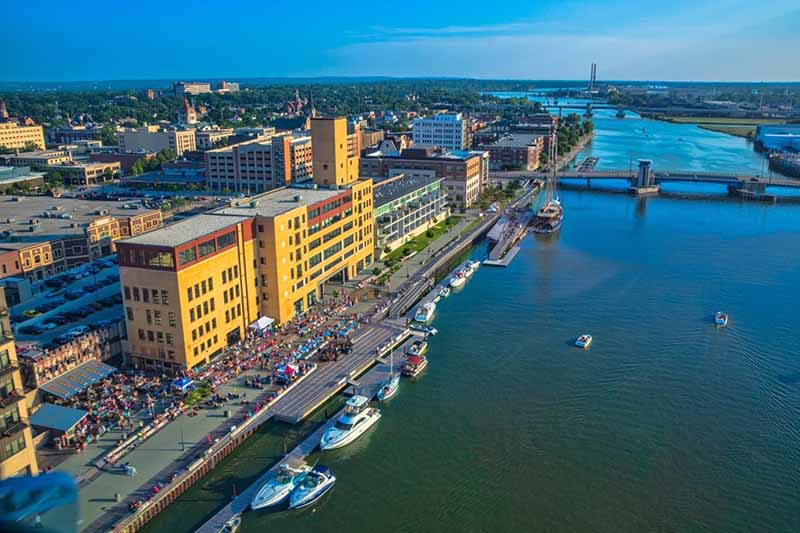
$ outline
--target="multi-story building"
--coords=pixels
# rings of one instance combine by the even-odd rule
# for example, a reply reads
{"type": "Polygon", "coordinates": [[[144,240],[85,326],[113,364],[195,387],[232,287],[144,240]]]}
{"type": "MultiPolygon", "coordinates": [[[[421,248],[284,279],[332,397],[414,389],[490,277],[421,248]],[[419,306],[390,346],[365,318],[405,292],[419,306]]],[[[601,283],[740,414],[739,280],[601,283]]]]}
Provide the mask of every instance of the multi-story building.
{"type": "Polygon", "coordinates": [[[362,128],[360,131],[360,144],[362,148],[366,148],[374,146],[380,143],[385,137],[385,133],[383,129],[378,129],[362,128]]]}
{"type": "Polygon", "coordinates": [[[205,155],[206,159],[206,177],[209,187],[215,190],[226,190],[251,194],[267,191],[293,183],[300,183],[309,180],[313,173],[312,143],[310,137],[294,137],[290,135],[280,135],[207,151],[205,155]]]}
{"type": "Polygon", "coordinates": [[[324,285],[329,280],[347,280],[372,263],[374,255],[372,180],[359,180],[357,160],[348,165],[346,120],[321,118],[314,129],[314,165],[328,165],[322,177],[314,176],[315,188],[284,187],[257,196],[235,200],[230,206],[193,217],[150,233],[118,243],[121,279],[129,339],[129,354],[137,367],[177,371],[206,363],[226,346],[244,336],[246,327],[264,315],[282,322],[306,311],[321,298],[324,285]]]}
{"type": "Polygon", "coordinates": [[[61,176],[65,185],[72,185],[85,186],[104,182],[120,176],[121,172],[121,163],[118,161],[104,162],[72,162],[47,166],[49,171],[58,172],[61,176]]]}
{"type": "Polygon", "coordinates": [[[237,82],[228,82],[223,80],[218,83],[217,86],[216,92],[221,93],[231,93],[240,91],[240,84],[237,82]]]}
{"type": "Polygon", "coordinates": [[[446,191],[443,185],[444,179],[440,177],[409,176],[402,174],[375,183],[373,188],[375,209],[374,215],[376,231],[375,248],[377,257],[400,246],[446,218],[449,213],[447,205],[446,191]]]}
{"type": "Polygon", "coordinates": [[[93,140],[98,140],[100,135],[101,130],[101,126],[70,125],[62,126],[49,127],[46,132],[46,138],[47,144],[51,146],[55,145],[75,143],[76,141],[93,140]]]}
{"type": "Polygon", "coordinates": [[[378,151],[367,153],[360,161],[360,175],[381,179],[399,174],[426,177],[434,176],[443,178],[449,202],[460,207],[467,208],[473,204],[488,184],[489,154],[483,151],[442,151],[430,146],[415,146],[398,152],[394,150],[386,152],[378,151]]]}
{"type": "Polygon", "coordinates": [[[214,128],[197,129],[195,133],[196,141],[196,146],[198,150],[207,150],[215,148],[218,144],[223,143],[228,139],[234,135],[234,128],[222,128],[216,127],[214,128]]]}
{"type": "Polygon", "coordinates": [[[0,121],[0,146],[9,149],[26,149],[30,146],[34,146],[41,150],[45,150],[45,144],[43,128],[39,125],[23,125],[13,121],[4,122],[0,121]]]}
{"type": "Polygon", "coordinates": [[[25,152],[3,156],[0,157],[7,164],[13,166],[46,167],[46,166],[62,164],[72,162],[73,158],[70,152],[66,150],[41,150],[39,151],[25,152]]]}
{"type": "Polygon", "coordinates": [[[164,127],[152,125],[139,128],[124,128],[118,129],[117,133],[120,152],[157,152],[167,149],[171,150],[177,157],[188,151],[196,150],[195,129],[164,128],[164,127]]]}
{"type": "Polygon", "coordinates": [[[541,154],[544,149],[544,136],[538,134],[520,133],[515,132],[504,135],[492,143],[481,145],[480,149],[490,152],[490,170],[522,170],[526,171],[535,170],[539,167],[541,154]]]}
{"type": "Polygon", "coordinates": [[[173,89],[176,96],[180,97],[184,97],[188,95],[197,95],[212,92],[210,83],[206,82],[175,82],[173,85],[173,89]]]}
{"type": "Polygon", "coordinates": [[[38,467],[28,417],[26,401],[13,337],[9,319],[8,306],[6,302],[4,287],[0,286],[0,480],[19,475],[38,475],[38,467]]]}
{"type": "Polygon", "coordinates": [[[29,167],[12,167],[0,166],[0,194],[4,194],[19,189],[26,189],[31,190],[39,188],[44,185],[44,172],[39,172],[31,171],[29,167]]]}
{"type": "Polygon", "coordinates": [[[116,151],[116,149],[108,150],[100,148],[100,151],[94,151],[89,154],[89,162],[112,163],[119,163],[121,173],[124,175],[130,174],[133,166],[137,161],[144,159],[150,159],[157,155],[153,152],[144,151],[133,153],[121,153],[116,151]]]}
{"type": "Polygon", "coordinates": [[[415,144],[420,144],[436,146],[446,150],[463,150],[469,147],[469,132],[468,121],[459,113],[441,113],[431,117],[413,119],[413,140],[415,144]]]}

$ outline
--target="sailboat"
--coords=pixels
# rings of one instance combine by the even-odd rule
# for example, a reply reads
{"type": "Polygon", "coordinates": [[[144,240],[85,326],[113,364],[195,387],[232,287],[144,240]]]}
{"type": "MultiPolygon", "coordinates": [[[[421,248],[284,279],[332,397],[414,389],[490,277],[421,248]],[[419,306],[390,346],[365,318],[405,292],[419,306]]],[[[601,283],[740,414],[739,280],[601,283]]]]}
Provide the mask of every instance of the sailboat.
{"type": "Polygon", "coordinates": [[[546,202],[537,212],[533,222],[533,232],[539,234],[551,234],[556,232],[560,229],[563,218],[563,209],[557,196],[556,189],[556,175],[558,163],[558,154],[557,140],[551,144],[550,149],[551,175],[547,178],[546,189],[546,202]]]}
{"type": "Polygon", "coordinates": [[[390,355],[390,374],[388,379],[382,383],[378,392],[377,397],[379,401],[386,401],[395,395],[399,389],[400,375],[394,372],[393,359],[393,349],[390,355]]]}

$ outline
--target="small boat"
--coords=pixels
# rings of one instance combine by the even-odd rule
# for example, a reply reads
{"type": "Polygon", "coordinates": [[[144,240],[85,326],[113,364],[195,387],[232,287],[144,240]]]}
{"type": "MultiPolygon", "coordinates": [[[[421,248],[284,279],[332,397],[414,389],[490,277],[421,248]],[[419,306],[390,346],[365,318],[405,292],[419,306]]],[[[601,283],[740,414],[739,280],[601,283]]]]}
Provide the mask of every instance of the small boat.
{"type": "Polygon", "coordinates": [[[436,328],[431,326],[412,323],[409,327],[409,329],[425,333],[426,335],[435,336],[439,332],[436,328]]]}
{"type": "Polygon", "coordinates": [[[258,491],[251,502],[251,509],[256,510],[281,504],[288,498],[291,493],[302,481],[311,469],[308,465],[301,461],[290,461],[279,466],[276,476],[269,479],[258,491]]]}
{"type": "Polygon", "coordinates": [[[467,261],[468,266],[474,271],[478,269],[481,263],[479,262],[481,261],[472,260],[468,260],[470,261],[467,261]]]}
{"type": "Polygon", "coordinates": [[[218,533],[235,533],[241,525],[241,514],[237,514],[227,521],[222,528],[218,530],[218,533]]]}
{"type": "Polygon", "coordinates": [[[414,319],[418,322],[425,323],[429,322],[433,317],[436,308],[436,304],[433,301],[422,304],[417,310],[414,319]]]}
{"type": "Polygon", "coordinates": [[[715,322],[717,325],[722,327],[727,326],[729,319],[728,315],[723,312],[719,311],[715,313],[715,322]]]}
{"type": "Polygon", "coordinates": [[[390,356],[390,374],[388,379],[382,383],[379,390],[378,389],[377,397],[379,401],[386,401],[395,395],[399,389],[400,375],[394,373],[393,356],[393,350],[390,356]]]}
{"type": "Polygon", "coordinates": [[[369,407],[369,399],[363,396],[357,395],[350,398],[346,403],[344,412],[335,423],[324,434],[320,443],[320,449],[324,451],[340,448],[353,442],[365,432],[381,418],[380,410],[369,407]]]}
{"type": "Polygon", "coordinates": [[[407,350],[407,354],[411,356],[420,356],[424,354],[427,350],[427,342],[423,340],[415,340],[412,344],[407,350]]]}
{"type": "Polygon", "coordinates": [[[459,270],[465,278],[467,278],[471,277],[474,272],[474,269],[467,263],[459,270]]]}
{"type": "Polygon", "coordinates": [[[575,342],[575,346],[583,348],[589,348],[593,340],[592,336],[587,334],[581,334],[575,342]]]}
{"type": "Polygon", "coordinates": [[[445,298],[449,296],[451,291],[449,287],[445,286],[441,286],[439,287],[438,296],[441,298],[445,298]]]}
{"type": "Polygon", "coordinates": [[[416,377],[426,368],[428,364],[428,360],[423,356],[409,356],[407,360],[402,372],[403,376],[410,377],[416,377]]]}
{"type": "Polygon", "coordinates": [[[464,285],[465,281],[466,281],[465,277],[462,276],[457,273],[457,274],[450,278],[449,283],[450,287],[453,288],[458,288],[464,285]]]}
{"type": "Polygon", "coordinates": [[[334,486],[336,478],[327,466],[316,465],[308,474],[303,481],[291,494],[289,504],[289,509],[298,509],[310,506],[316,502],[334,486]]]}

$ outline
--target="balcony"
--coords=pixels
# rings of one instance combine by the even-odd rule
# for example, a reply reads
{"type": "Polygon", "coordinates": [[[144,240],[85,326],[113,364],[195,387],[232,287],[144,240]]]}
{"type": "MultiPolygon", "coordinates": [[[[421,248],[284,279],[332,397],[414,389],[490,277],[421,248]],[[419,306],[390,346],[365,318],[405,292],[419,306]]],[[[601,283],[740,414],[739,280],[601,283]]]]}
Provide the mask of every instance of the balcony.
{"type": "Polygon", "coordinates": [[[0,407],[5,407],[19,402],[24,401],[25,397],[21,390],[13,389],[8,391],[5,396],[0,396],[0,407]]]}
{"type": "Polygon", "coordinates": [[[23,418],[18,421],[11,424],[1,429],[0,430],[0,437],[12,437],[16,435],[24,430],[29,427],[28,420],[23,418]]]}
{"type": "Polygon", "coordinates": [[[15,371],[19,370],[19,365],[15,362],[10,362],[4,366],[0,366],[0,377],[4,376],[15,371]]]}
{"type": "Polygon", "coordinates": [[[9,329],[3,329],[1,330],[0,331],[0,344],[2,343],[9,342],[14,340],[13,332],[9,329]]]}

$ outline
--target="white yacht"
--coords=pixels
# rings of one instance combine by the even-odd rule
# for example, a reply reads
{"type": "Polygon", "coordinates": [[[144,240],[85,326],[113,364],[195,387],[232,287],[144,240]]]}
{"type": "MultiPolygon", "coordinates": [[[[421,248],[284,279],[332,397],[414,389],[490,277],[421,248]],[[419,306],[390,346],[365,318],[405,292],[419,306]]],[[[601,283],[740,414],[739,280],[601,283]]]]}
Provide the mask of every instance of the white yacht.
{"type": "Polygon", "coordinates": [[[461,275],[457,272],[455,275],[450,278],[449,283],[450,287],[453,288],[458,288],[464,285],[466,278],[461,275]]]}
{"type": "Polygon", "coordinates": [[[481,263],[478,261],[470,260],[466,262],[473,271],[477,270],[481,263]]]}
{"type": "Polygon", "coordinates": [[[575,346],[583,348],[589,348],[593,340],[592,336],[588,334],[581,334],[575,342],[575,346]]]}
{"type": "Polygon", "coordinates": [[[298,509],[312,505],[316,502],[334,486],[336,478],[327,466],[318,465],[311,470],[300,485],[291,493],[289,501],[289,509],[298,509]]]}
{"type": "Polygon", "coordinates": [[[436,308],[436,304],[431,301],[421,305],[417,310],[414,318],[416,322],[426,323],[430,321],[433,317],[436,308]]]}
{"type": "Polygon", "coordinates": [[[413,356],[420,356],[424,354],[427,350],[427,342],[424,340],[415,340],[412,344],[407,350],[407,354],[413,356]]]}
{"type": "Polygon", "coordinates": [[[717,325],[722,327],[727,326],[729,318],[727,314],[721,311],[719,311],[715,313],[715,322],[717,325]]]}
{"type": "Polygon", "coordinates": [[[438,292],[438,296],[441,298],[445,298],[449,296],[451,291],[450,287],[444,286],[440,286],[438,292]]]}
{"type": "Polygon", "coordinates": [[[256,510],[281,504],[288,498],[290,494],[303,480],[311,469],[308,465],[301,461],[287,461],[287,463],[281,464],[276,475],[268,480],[258,491],[251,502],[251,509],[256,510]]]}
{"type": "Polygon", "coordinates": [[[369,399],[363,396],[357,395],[350,398],[345,405],[345,411],[334,424],[326,431],[321,440],[320,449],[325,450],[337,449],[353,442],[365,432],[381,418],[380,410],[369,407],[369,399]]]}
{"type": "Polygon", "coordinates": [[[471,277],[474,272],[474,270],[469,261],[460,269],[460,272],[462,272],[464,277],[467,278],[471,277]]]}

